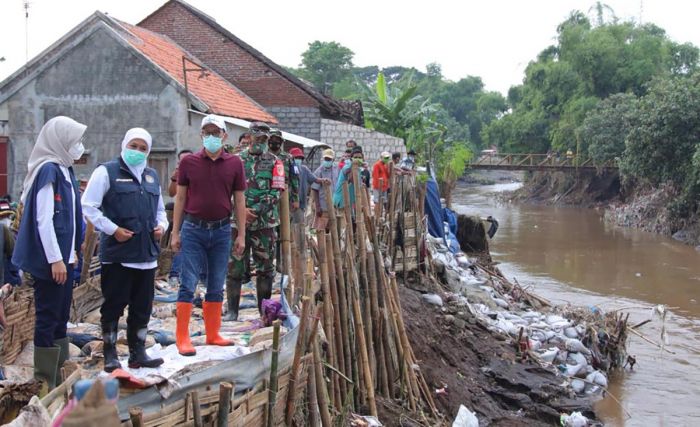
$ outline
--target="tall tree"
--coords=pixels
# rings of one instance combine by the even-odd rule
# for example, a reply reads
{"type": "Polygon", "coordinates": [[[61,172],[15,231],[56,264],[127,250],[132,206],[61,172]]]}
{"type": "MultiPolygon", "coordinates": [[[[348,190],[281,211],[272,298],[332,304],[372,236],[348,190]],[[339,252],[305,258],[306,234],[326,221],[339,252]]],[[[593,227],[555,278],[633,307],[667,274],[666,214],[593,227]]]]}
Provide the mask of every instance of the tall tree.
{"type": "Polygon", "coordinates": [[[334,85],[350,75],[353,65],[352,61],[354,54],[350,49],[334,41],[328,42],[322,42],[317,40],[309,44],[308,49],[302,53],[302,59],[300,72],[303,77],[324,93],[330,93],[334,85]]]}

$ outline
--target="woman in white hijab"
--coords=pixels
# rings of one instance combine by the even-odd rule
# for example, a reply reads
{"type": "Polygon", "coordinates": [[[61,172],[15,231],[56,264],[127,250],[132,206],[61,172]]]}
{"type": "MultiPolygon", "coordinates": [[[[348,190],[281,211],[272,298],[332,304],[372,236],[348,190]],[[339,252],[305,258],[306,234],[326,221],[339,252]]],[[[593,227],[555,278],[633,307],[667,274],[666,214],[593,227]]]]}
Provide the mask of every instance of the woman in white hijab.
{"type": "Polygon", "coordinates": [[[82,216],[78,188],[72,168],[73,162],[81,157],[84,151],[82,139],[86,126],[67,117],[59,116],[50,120],[43,126],[29,158],[27,175],[24,181],[21,200],[24,204],[24,212],[12,259],[13,264],[34,277],[34,290],[36,318],[34,340],[34,373],[37,378],[46,381],[50,389],[56,385],[57,374],[69,355],[69,341],[66,335],[66,325],[69,317],[72,294],[73,267],[77,260],[76,250],[80,247],[82,216]]]}
{"type": "Polygon", "coordinates": [[[160,247],[160,239],[168,226],[158,175],[154,169],[147,167],[147,159],[152,143],[151,135],[142,128],[133,128],[127,132],[122,142],[120,156],[97,167],[90,179],[82,198],[82,205],[85,216],[102,234],[100,245],[101,275],[101,286],[104,302],[101,308],[101,322],[104,345],[104,371],[110,372],[121,367],[116,350],[118,322],[127,304],[129,308],[127,322],[127,339],[129,347],[128,367],[132,368],[147,367],[156,367],[164,362],[161,358],[152,359],[145,353],[145,340],[153,302],[155,274],[160,247]]]}

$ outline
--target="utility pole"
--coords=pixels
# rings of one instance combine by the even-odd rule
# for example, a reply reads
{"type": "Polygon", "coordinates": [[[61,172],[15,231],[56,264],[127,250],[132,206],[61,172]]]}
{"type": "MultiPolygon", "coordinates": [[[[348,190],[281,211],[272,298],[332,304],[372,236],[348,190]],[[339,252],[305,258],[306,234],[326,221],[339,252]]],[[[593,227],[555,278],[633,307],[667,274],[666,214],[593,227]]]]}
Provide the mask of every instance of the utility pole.
{"type": "Polygon", "coordinates": [[[28,43],[29,45],[29,8],[30,4],[28,0],[23,0],[23,5],[25,12],[25,62],[28,62],[29,50],[28,43]]]}

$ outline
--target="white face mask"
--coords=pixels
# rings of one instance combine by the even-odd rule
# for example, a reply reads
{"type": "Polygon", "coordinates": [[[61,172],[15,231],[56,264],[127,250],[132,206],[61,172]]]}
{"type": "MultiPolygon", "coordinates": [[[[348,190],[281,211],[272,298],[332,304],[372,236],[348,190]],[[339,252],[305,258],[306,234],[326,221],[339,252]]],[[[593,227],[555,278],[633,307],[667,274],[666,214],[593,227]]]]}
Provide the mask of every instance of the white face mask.
{"type": "Polygon", "coordinates": [[[85,152],[85,148],[82,142],[79,142],[78,144],[71,147],[68,151],[69,155],[71,156],[73,160],[79,160],[84,153],[85,152]]]}

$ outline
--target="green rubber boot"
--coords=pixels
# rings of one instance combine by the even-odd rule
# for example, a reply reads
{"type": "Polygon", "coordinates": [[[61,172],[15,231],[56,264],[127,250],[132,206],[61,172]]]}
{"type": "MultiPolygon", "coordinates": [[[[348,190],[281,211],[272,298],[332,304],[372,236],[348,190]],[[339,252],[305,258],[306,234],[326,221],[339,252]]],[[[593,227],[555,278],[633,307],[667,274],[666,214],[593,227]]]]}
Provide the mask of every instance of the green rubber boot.
{"type": "Polygon", "coordinates": [[[64,362],[70,358],[70,342],[68,337],[63,338],[54,340],[54,344],[59,347],[60,350],[58,362],[58,372],[60,375],[60,371],[63,366],[64,362]]]}
{"type": "Polygon", "coordinates": [[[45,381],[48,387],[49,391],[55,388],[57,376],[59,355],[61,350],[58,346],[52,347],[34,347],[34,378],[45,381]]]}

